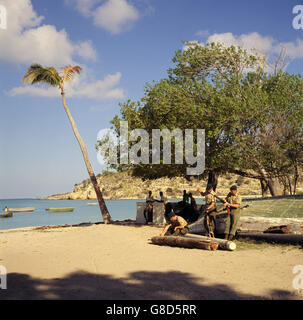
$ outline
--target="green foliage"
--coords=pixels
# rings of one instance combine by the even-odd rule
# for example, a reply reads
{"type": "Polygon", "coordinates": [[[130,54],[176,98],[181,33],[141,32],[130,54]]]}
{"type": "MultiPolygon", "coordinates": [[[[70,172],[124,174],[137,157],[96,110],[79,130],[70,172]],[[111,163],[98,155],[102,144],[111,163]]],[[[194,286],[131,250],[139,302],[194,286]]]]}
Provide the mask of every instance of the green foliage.
{"type": "Polygon", "coordinates": [[[73,79],[76,74],[80,74],[83,69],[79,66],[67,66],[61,69],[62,73],[61,74],[53,67],[45,67],[38,64],[32,64],[28,69],[26,73],[23,78],[23,82],[26,84],[38,84],[43,83],[51,86],[56,87],[63,89],[63,84],[73,79]]]}
{"type": "MultiPolygon", "coordinates": [[[[111,121],[118,136],[120,133],[119,120],[128,120],[130,130],[138,128],[145,129],[151,135],[152,129],[206,129],[206,172],[233,172],[241,167],[241,172],[251,171],[255,172],[255,178],[261,178],[284,177],[297,171],[298,166],[302,165],[303,135],[302,127],[303,119],[303,84],[301,76],[288,74],[281,71],[274,74],[266,73],[266,58],[254,52],[249,52],[239,47],[232,46],[227,48],[220,44],[213,43],[205,45],[198,43],[185,43],[185,49],[177,51],[173,60],[175,67],[168,70],[168,77],[152,84],[146,84],[144,97],[138,102],[128,101],[121,104],[121,115],[116,117],[111,121]]],[[[185,175],[186,165],[164,165],[162,161],[160,165],[117,165],[111,166],[120,171],[132,169],[133,174],[146,178],[168,177],[185,175]]],[[[174,154],[174,142],[171,153],[174,154]]]]}

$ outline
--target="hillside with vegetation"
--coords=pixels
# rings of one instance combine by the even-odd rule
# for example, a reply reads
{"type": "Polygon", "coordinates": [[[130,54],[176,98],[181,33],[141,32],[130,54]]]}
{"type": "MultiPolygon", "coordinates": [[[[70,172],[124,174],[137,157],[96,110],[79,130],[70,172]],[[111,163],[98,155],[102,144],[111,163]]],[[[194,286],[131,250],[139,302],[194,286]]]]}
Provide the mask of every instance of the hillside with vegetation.
{"type": "MultiPolygon", "coordinates": [[[[140,199],[145,198],[149,190],[153,191],[154,196],[158,196],[160,191],[163,191],[167,197],[172,199],[177,198],[182,198],[183,190],[193,193],[197,198],[202,196],[196,191],[198,186],[206,187],[207,179],[201,180],[192,177],[189,181],[184,177],[162,178],[151,180],[144,180],[141,178],[133,176],[126,172],[116,172],[114,173],[106,172],[102,175],[98,175],[97,180],[100,187],[103,192],[104,198],[108,200],[131,199],[140,199]]],[[[235,184],[239,187],[239,191],[242,195],[261,196],[260,182],[256,179],[245,178],[241,176],[230,174],[220,176],[218,182],[217,193],[224,195],[228,193],[230,186],[235,184]]],[[[86,180],[81,183],[76,184],[73,191],[69,193],[54,195],[46,198],[50,200],[95,200],[96,196],[90,180],[86,180]]],[[[297,193],[303,193],[303,181],[300,180],[299,188],[297,193]]]]}

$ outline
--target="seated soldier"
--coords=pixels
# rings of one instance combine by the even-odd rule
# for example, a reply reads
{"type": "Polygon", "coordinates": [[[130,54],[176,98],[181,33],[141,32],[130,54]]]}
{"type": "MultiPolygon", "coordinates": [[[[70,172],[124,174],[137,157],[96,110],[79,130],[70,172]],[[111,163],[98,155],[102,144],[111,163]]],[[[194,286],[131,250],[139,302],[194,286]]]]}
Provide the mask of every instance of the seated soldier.
{"type": "Polygon", "coordinates": [[[187,225],[188,225],[187,221],[180,216],[175,215],[175,214],[172,209],[171,212],[167,214],[167,217],[169,221],[168,223],[169,223],[163,230],[160,236],[183,236],[187,234],[189,230],[188,229],[187,225]]]}

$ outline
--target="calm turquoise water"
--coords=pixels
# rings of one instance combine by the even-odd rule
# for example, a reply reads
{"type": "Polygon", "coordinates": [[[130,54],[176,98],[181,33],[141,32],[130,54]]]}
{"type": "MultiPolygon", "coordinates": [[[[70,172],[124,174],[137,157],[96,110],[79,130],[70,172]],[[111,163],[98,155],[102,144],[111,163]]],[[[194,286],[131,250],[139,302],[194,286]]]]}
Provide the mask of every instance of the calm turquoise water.
{"type": "MultiPolygon", "coordinates": [[[[6,206],[10,208],[35,207],[35,211],[31,213],[14,213],[13,217],[11,218],[0,219],[0,230],[37,226],[62,225],[68,224],[69,225],[90,222],[94,223],[103,221],[100,210],[98,206],[88,206],[87,203],[96,201],[83,200],[85,201],[59,200],[47,200],[25,199],[11,199],[9,200],[0,200],[0,209],[2,209],[6,206]],[[55,208],[74,207],[75,209],[73,213],[52,213],[44,210],[50,207],[55,208]]],[[[117,220],[136,219],[136,202],[143,200],[108,200],[106,204],[113,220],[117,220]]],[[[175,199],[169,201],[180,201],[175,199]]],[[[198,198],[196,203],[199,203],[198,198]]]]}
{"type": "MultiPolygon", "coordinates": [[[[88,206],[87,203],[96,201],[90,201],[50,200],[13,199],[15,200],[0,200],[0,208],[2,209],[6,206],[10,208],[35,207],[35,211],[31,213],[14,213],[13,217],[11,218],[0,219],[0,229],[7,229],[37,226],[59,225],[70,224],[77,224],[85,222],[101,222],[103,221],[100,210],[98,206],[88,206]],[[71,213],[51,213],[45,209],[50,207],[57,208],[72,207],[76,209],[71,213]]],[[[139,200],[120,200],[118,201],[106,201],[106,203],[113,219],[115,220],[136,219],[136,202],[139,200]]]]}

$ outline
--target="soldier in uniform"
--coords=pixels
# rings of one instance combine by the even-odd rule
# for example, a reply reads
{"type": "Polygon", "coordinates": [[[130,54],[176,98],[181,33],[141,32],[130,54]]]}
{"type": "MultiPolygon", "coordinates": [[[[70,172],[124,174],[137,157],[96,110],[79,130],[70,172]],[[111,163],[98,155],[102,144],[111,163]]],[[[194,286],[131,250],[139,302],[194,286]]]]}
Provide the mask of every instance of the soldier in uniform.
{"type": "Polygon", "coordinates": [[[187,234],[189,230],[188,229],[188,224],[186,220],[180,216],[175,215],[175,214],[172,209],[168,214],[168,220],[169,220],[168,224],[163,230],[160,236],[183,236],[187,234]]]}
{"type": "Polygon", "coordinates": [[[205,202],[204,211],[206,215],[205,214],[204,222],[204,226],[207,232],[209,237],[214,237],[215,225],[215,218],[217,210],[216,205],[216,200],[212,185],[208,185],[206,189],[206,192],[203,192],[201,188],[198,188],[198,190],[201,194],[201,195],[205,196],[205,202]]]}
{"type": "Polygon", "coordinates": [[[194,198],[192,193],[189,193],[190,203],[191,207],[195,210],[197,210],[197,206],[195,198],[194,198]]]}
{"type": "Polygon", "coordinates": [[[146,224],[153,221],[153,203],[155,200],[152,195],[152,191],[149,191],[149,194],[146,199],[146,206],[144,210],[144,215],[146,222],[146,224]]]}
{"type": "Polygon", "coordinates": [[[168,201],[163,192],[161,190],[160,193],[160,200],[155,199],[157,200],[154,200],[160,203],[164,203],[162,204],[166,205],[168,201]]]}
{"type": "Polygon", "coordinates": [[[236,234],[236,233],[240,219],[240,208],[242,200],[241,197],[238,192],[237,187],[235,185],[230,188],[230,191],[226,198],[226,203],[224,203],[224,207],[229,208],[230,212],[228,215],[226,223],[225,235],[225,239],[232,240],[233,240],[236,234]]]}
{"type": "Polygon", "coordinates": [[[184,205],[188,205],[190,201],[189,195],[185,189],[183,192],[183,203],[184,205]]]}

